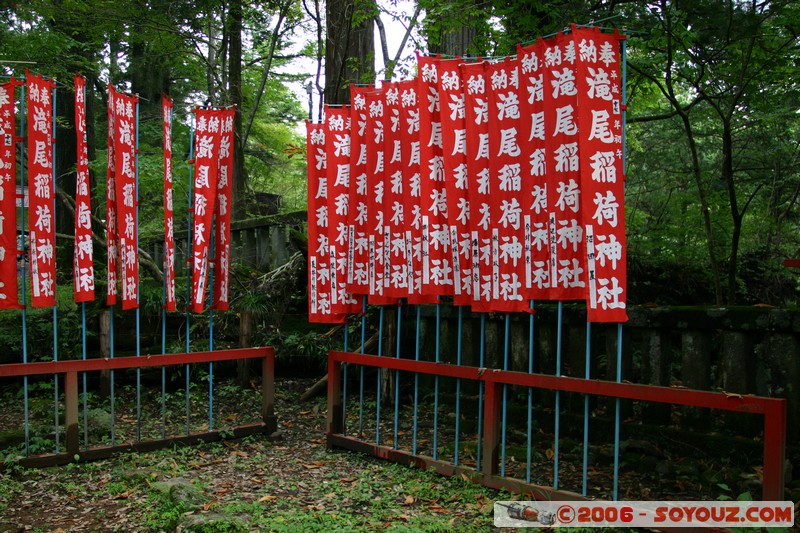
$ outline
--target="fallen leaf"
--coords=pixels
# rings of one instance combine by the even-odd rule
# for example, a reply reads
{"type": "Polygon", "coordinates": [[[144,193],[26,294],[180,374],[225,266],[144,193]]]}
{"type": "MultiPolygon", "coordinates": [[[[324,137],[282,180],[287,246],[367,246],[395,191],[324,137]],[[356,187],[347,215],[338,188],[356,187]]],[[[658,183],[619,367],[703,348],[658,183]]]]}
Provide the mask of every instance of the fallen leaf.
{"type": "Polygon", "coordinates": [[[273,501],[278,499],[278,497],[273,495],[263,495],[257,502],[273,501]]]}
{"type": "Polygon", "coordinates": [[[215,500],[211,500],[204,505],[203,508],[204,511],[207,511],[212,507],[217,504],[217,501],[215,500]]]}
{"type": "Polygon", "coordinates": [[[548,460],[554,459],[553,458],[554,456],[554,452],[552,448],[550,448],[546,450],[545,454],[548,460]]]}
{"type": "Polygon", "coordinates": [[[434,504],[429,506],[428,507],[429,510],[435,513],[442,514],[446,514],[449,512],[438,504],[434,504]]]}
{"type": "Polygon", "coordinates": [[[404,505],[410,505],[414,504],[415,500],[416,499],[412,496],[406,496],[404,503],[404,505]]]}

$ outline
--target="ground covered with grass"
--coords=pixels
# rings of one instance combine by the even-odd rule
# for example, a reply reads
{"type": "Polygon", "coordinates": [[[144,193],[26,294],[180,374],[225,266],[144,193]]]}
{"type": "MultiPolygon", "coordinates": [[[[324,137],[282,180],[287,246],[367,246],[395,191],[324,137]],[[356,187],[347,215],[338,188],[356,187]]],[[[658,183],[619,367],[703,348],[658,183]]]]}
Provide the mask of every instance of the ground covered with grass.
{"type": "Polygon", "coordinates": [[[492,528],[493,501],[511,499],[513,495],[493,491],[460,478],[449,478],[345,451],[327,450],[324,439],[325,408],[323,400],[299,405],[295,399],[308,383],[283,381],[277,396],[281,438],[261,436],[191,447],[177,447],[151,453],[122,454],[108,460],[47,469],[26,469],[9,465],[0,475],[0,531],[259,531],[486,531],[492,528]]]}

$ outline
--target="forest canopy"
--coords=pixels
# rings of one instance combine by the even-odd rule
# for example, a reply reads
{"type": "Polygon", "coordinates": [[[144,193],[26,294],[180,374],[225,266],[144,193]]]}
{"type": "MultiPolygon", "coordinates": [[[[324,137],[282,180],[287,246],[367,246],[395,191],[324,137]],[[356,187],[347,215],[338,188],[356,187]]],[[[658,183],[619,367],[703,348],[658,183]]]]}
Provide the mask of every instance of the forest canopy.
{"type": "Polygon", "coordinates": [[[175,140],[176,214],[185,214],[178,204],[188,187],[178,176],[188,176],[189,110],[195,105],[237,106],[234,218],[243,219],[256,212],[255,192],[281,194],[284,210],[304,209],[306,192],[301,121],[310,115],[319,116],[319,102],[344,103],[347,84],[414,76],[413,52],[485,57],[513,54],[515,45],[566,29],[572,21],[619,29],[627,34],[627,214],[631,303],[794,304],[799,294],[796,274],[782,265],[785,258],[800,257],[800,50],[800,5],[794,1],[752,2],[715,0],[639,2],[620,0],[589,2],[564,0],[547,2],[454,0],[408,2],[361,0],[309,0],[168,2],[163,0],[45,0],[3,3],[0,12],[9,23],[0,28],[0,75],[23,76],[25,68],[58,79],[58,184],[66,196],[74,195],[75,140],[70,142],[72,74],[79,72],[88,78],[89,132],[95,215],[103,219],[105,147],[105,102],[108,83],[141,96],[140,173],[143,238],[159,235],[161,215],[160,95],[168,94],[176,101],[175,140]],[[392,27],[401,39],[391,39],[392,27]]]}

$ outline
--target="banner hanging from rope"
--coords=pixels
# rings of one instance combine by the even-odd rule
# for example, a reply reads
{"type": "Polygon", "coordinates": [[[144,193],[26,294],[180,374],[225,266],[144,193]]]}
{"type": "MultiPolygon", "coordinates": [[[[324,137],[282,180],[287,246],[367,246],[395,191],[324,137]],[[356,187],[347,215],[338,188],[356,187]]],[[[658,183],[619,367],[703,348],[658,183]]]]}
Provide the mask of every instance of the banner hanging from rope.
{"type": "Polygon", "coordinates": [[[0,86],[0,309],[19,308],[18,294],[17,259],[18,244],[17,239],[16,176],[17,170],[16,148],[18,139],[16,127],[16,87],[22,83],[12,77],[9,81],[0,86]]]}
{"type": "Polygon", "coordinates": [[[175,252],[174,229],[172,157],[172,124],[173,100],[167,96],[162,94],[163,167],[164,175],[164,191],[163,195],[164,213],[164,256],[165,310],[171,312],[176,310],[175,271],[175,252]]]}
{"type": "MultiPolygon", "coordinates": [[[[533,300],[585,300],[591,322],[619,322],[627,320],[625,300],[626,286],[621,80],[619,53],[620,34],[573,27],[571,31],[519,48],[516,58],[467,64],[458,59],[419,56],[417,81],[384,83],[378,88],[351,88],[352,109],[326,107],[327,138],[315,133],[313,141],[326,143],[327,169],[309,167],[310,191],[351,178],[348,197],[341,191],[315,196],[315,213],[330,214],[331,281],[337,292],[344,277],[353,293],[367,294],[369,303],[388,305],[404,297],[411,303],[427,303],[445,297],[480,312],[528,312],[533,300]],[[349,167],[331,125],[343,122],[351,117],[349,167]],[[346,244],[346,255],[336,250],[346,244]]],[[[309,140],[309,162],[319,147],[309,140]]]]}
{"type": "Polygon", "coordinates": [[[224,109],[220,114],[221,126],[219,156],[219,171],[217,183],[217,193],[215,209],[216,230],[215,237],[215,266],[214,287],[212,309],[226,311],[229,307],[229,290],[231,243],[231,231],[232,183],[234,160],[234,122],[235,108],[224,109]]]}
{"type": "Polygon", "coordinates": [[[54,81],[26,72],[27,96],[27,139],[28,149],[27,158],[29,205],[29,261],[31,274],[32,292],[31,306],[36,307],[50,307],[56,305],[55,222],[55,186],[53,178],[53,133],[53,93],[55,86],[54,81]]]}
{"type": "Polygon", "coordinates": [[[90,182],[89,178],[88,151],[86,124],[86,82],[83,76],[75,75],[74,80],[75,125],[76,137],[76,183],[74,237],[74,302],[85,302],[94,300],[95,294],[95,284],[93,264],[92,221],[90,182]]]}

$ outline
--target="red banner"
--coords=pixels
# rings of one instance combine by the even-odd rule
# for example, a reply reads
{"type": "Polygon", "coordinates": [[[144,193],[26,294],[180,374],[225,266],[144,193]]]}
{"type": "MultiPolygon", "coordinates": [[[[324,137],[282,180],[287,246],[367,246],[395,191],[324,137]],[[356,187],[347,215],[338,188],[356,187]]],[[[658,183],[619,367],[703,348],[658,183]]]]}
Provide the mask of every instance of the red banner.
{"type": "Polygon", "coordinates": [[[17,253],[18,248],[17,239],[16,176],[16,144],[18,140],[16,129],[16,112],[15,89],[21,83],[13,78],[0,86],[0,309],[19,308],[18,298],[17,253]]]}
{"type": "Polygon", "coordinates": [[[470,179],[468,183],[468,196],[470,200],[471,258],[472,308],[476,313],[489,311],[495,289],[494,264],[492,260],[492,235],[496,222],[493,218],[492,208],[493,202],[490,176],[489,118],[489,91],[486,74],[486,64],[482,62],[462,65],[461,70],[464,87],[467,146],[467,168],[470,179]]]}
{"type": "Polygon", "coordinates": [[[470,204],[468,192],[466,109],[464,99],[464,89],[461,77],[460,59],[449,59],[436,62],[440,103],[440,115],[442,138],[442,164],[445,176],[445,189],[449,206],[447,222],[450,234],[454,305],[470,305],[472,301],[471,263],[470,204]]]}
{"type": "Polygon", "coordinates": [[[164,258],[163,263],[165,283],[165,310],[170,311],[176,311],[175,272],[175,252],[174,229],[172,155],[172,124],[173,100],[167,96],[162,94],[162,116],[163,150],[164,190],[163,196],[164,214],[164,258]]]}
{"type": "Polygon", "coordinates": [[[219,168],[219,151],[221,118],[219,109],[195,109],[195,128],[192,235],[192,285],[190,309],[197,314],[203,311],[205,302],[205,289],[208,278],[210,246],[219,168]]]}
{"type": "Polygon", "coordinates": [[[233,129],[235,108],[222,110],[220,115],[221,123],[219,158],[219,173],[217,183],[217,194],[215,212],[216,223],[215,244],[215,261],[213,309],[225,311],[229,308],[230,284],[230,230],[232,199],[232,187],[234,152],[234,133],[233,129]]]}
{"type": "Polygon", "coordinates": [[[361,311],[361,302],[349,292],[347,278],[350,253],[349,212],[351,205],[350,199],[351,143],[350,108],[343,106],[332,107],[325,105],[326,164],[329,171],[327,175],[327,183],[330,202],[328,213],[329,221],[328,236],[331,271],[331,305],[333,314],[346,314],[361,311]]]}
{"type": "Polygon", "coordinates": [[[385,289],[388,285],[390,255],[390,249],[387,245],[385,191],[386,158],[385,147],[385,136],[387,119],[385,110],[386,84],[380,88],[365,93],[366,105],[366,128],[362,142],[366,144],[367,152],[366,187],[368,194],[367,210],[369,214],[367,229],[370,263],[369,275],[370,281],[369,303],[379,305],[395,304],[398,299],[385,295],[385,289]]]}
{"type": "Polygon", "coordinates": [[[138,218],[137,209],[138,202],[137,165],[137,147],[138,97],[117,92],[114,96],[114,148],[115,190],[119,254],[119,273],[122,291],[122,310],[136,309],[139,304],[138,218]]]}
{"type": "Polygon", "coordinates": [[[581,207],[580,170],[578,150],[578,107],[575,71],[576,56],[573,36],[560,34],[546,43],[544,49],[544,90],[545,106],[546,152],[549,158],[548,163],[547,199],[550,218],[551,276],[552,298],[560,300],[585,299],[587,295],[585,237],[581,207]]]}
{"type": "Polygon", "coordinates": [[[369,195],[367,189],[367,146],[364,141],[366,132],[367,111],[365,94],[372,88],[350,85],[351,108],[350,119],[350,184],[349,191],[350,207],[348,211],[348,266],[347,281],[349,290],[354,294],[369,294],[369,269],[370,265],[368,227],[369,195]]]}
{"type": "Polygon", "coordinates": [[[74,238],[74,302],[85,302],[94,300],[95,279],[94,281],[91,211],[91,199],[88,160],[88,150],[86,124],[86,81],[81,75],[75,75],[74,82],[75,124],[77,153],[74,238]]]}
{"type": "Polygon", "coordinates": [[[541,39],[534,44],[518,48],[518,56],[520,60],[520,104],[521,110],[520,129],[522,154],[523,176],[529,176],[530,182],[525,188],[531,194],[527,198],[523,196],[523,206],[525,210],[524,221],[526,229],[525,243],[526,263],[526,284],[523,292],[529,300],[551,299],[549,224],[547,177],[548,164],[545,121],[544,84],[544,66],[543,59],[546,45],[541,39]]]}
{"type": "Polygon", "coordinates": [[[325,124],[314,124],[306,121],[307,137],[308,206],[308,238],[309,322],[328,323],[344,323],[346,316],[331,313],[330,257],[328,236],[329,216],[325,131],[325,124]]]}
{"type": "Polygon", "coordinates": [[[106,305],[115,305],[117,301],[118,287],[117,266],[119,262],[119,257],[116,195],[115,148],[115,101],[117,93],[113,86],[109,85],[108,90],[108,98],[107,161],[106,200],[107,285],[106,305]]]}
{"type": "Polygon", "coordinates": [[[486,81],[489,86],[489,98],[488,123],[491,134],[489,138],[489,169],[493,226],[491,240],[493,294],[490,306],[491,311],[512,312],[522,312],[530,310],[530,303],[522,296],[525,279],[525,222],[523,213],[527,199],[522,192],[529,190],[530,179],[522,177],[522,160],[519,91],[519,61],[507,59],[500,62],[488,64],[486,68],[486,81]]]}
{"type": "Polygon", "coordinates": [[[402,149],[403,194],[402,196],[405,233],[404,237],[405,245],[406,271],[408,276],[407,301],[411,304],[429,304],[438,302],[438,296],[422,292],[422,234],[420,164],[420,140],[419,133],[420,127],[417,79],[400,81],[394,85],[398,89],[400,100],[400,113],[399,118],[402,149]]]}
{"type": "Polygon", "coordinates": [[[31,306],[36,307],[47,307],[56,305],[55,289],[56,279],[55,252],[55,189],[53,175],[53,105],[52,92],[55,86],[54,82],[26,72],[27,92],[27,134],[28,152],[27,156],[29,205],[29,228],[30,248],[29,257],[32,285],[32,297],[31,306]]]}
{"type": "Polygon", "coordinates": [[[626,303],[627,288],[623,161],[622,146],[622,112],[619,43],[622,38],[618,33],[606,34],[597,29],[577,29],[573,27],[572,35],[578,54],[576,74],[580,130],[579,137],[580,180],[582,191],[581,202],[586,232],[588,284],[588,320],[594,322],[627,322],[626,303]]]}
{"type": "Polygon", "coordinates": [[[419,83],[418,90],[420,121],[420,146],[422,241],[423,274],[422,285],[423,292],[435,295],[453,295],[453,280],[452,257],[450,249],[450,235],[448,225],[449,208],[443,159],[442,128],[438,73],[436,63],[442,59],[426,56],[418,56],[419,83]]]}

